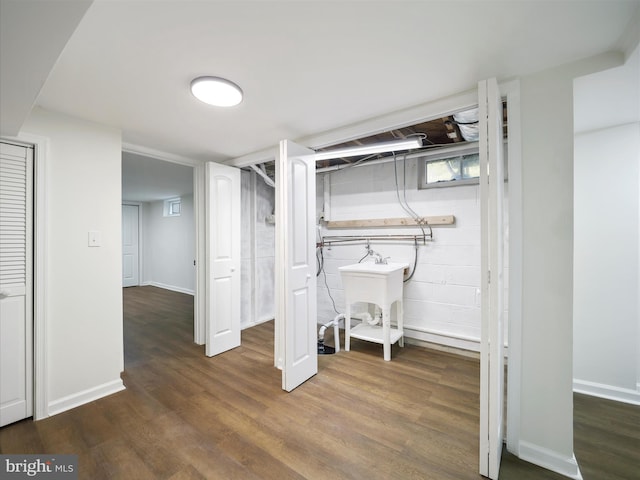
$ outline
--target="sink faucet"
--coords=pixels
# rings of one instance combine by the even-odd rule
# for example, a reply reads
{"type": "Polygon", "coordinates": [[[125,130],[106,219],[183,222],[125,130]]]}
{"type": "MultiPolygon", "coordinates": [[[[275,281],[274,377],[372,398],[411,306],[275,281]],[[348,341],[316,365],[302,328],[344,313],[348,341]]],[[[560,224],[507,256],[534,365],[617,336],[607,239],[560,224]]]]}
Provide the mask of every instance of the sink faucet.
{"type": "Polygon", "coordinates": [[[380,254],[376,252],[373,252],[369,254],[374,257],[375,261],[375,264],[387,264],[387,260],[391,257],[385,257],[383,258],[380,254]]]}

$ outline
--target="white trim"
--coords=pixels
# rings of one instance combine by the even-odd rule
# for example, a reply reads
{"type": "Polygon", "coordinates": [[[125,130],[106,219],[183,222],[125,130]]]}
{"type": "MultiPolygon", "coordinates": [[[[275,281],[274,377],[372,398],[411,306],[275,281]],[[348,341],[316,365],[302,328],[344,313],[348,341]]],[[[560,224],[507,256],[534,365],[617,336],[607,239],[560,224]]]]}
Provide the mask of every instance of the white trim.
{"type": "Polygon", "coordinates": [[[206,291],[206,241],[205,234],[206,230],[205,183],[205,169],[204,162],[193,167],[194,183],[194,220],[196,229],[195,236],[195,253],[196,269],[194,309],[194,342],[198,345],[204,345],[206,337],[205,333],[206,291]]]}
{"type": "Polygon", "coordinates": [[[253,323],[245,324],[241,326],[241,330],[244,330],[267,322],[274,321],[274,317],[266,317],[262,319],[254,322],[253,323]]]}
{"type": "Polygon", "coordinates": [[[405,335],[404,338],[405,344],[415,345],[420,347],[449,353],[474,359],[479,361],[479,352],[453,346],[449,346],[444,344],[440,341],[435,342],[418,339],[414,337],[409,337],[405,335]]]}
{"type": "Polygon", "coordinates": [[[480,338],[469,336],[455,334],[404,324],[405,340],[413,339],[463,350],[474,352],[480,352],[480,338]]]}
{"type": "Polygon", "coordinates": [[[507,302],[509,315],[507,320],[508,324],[509,363],[507,371],[507,415],[506,424],[508,425],[506,437],[507,450],[519,457],[520,434],[521,396],[522,334],[522,266],[523,260],[522,185],[521,130],[520,95],[520,83],[517,79],[499,85],[500,90],[507,99],[508,117],[507,170],[509,174],[508,210],[509,242],[507,254],[509,269],[508,297],[507,302]]]}
{"type": "Polygon", "coordinates": [[[125,389],[125,387],[121,379],[118,379],[62,398],[51,402],[49,405],[49,411],[50,415],[55,415],[71,409],[102,398],[125,389]]]}
{"type": "Polygon", "coordinates": [[[640,386],[635,390],[618,387],[589,381],[574,379],[573,382],[573,391],[579,393],[615,401],[636,405],[640,405],[640,386]]]}
{"type": "Polygon", "coordinates": [[[177,164],[194,167],[203,164],[203,161],[165,152],[142,146],[129,143],[122,143],[122,151],[125,152],[149,157],[177,164]]]}
{"type": "Polygon", "coordinates": [[[190,289],[184,288],[185,287],[174,286],[158,282],[152,281],[146,281],[140,284],[142,286],[151,286],[180,293],[182,293],[190,295],[195,296],[195,291],[190,289]]]}
{"type": "MultiPolygon", "coordinates": [[[[404,127],[410,125],[449,115],[453,112],[465,110],[477,105],[477,91],[473,90],[384,115],[319,134],[294,140],[295,143],[315,149],[325,147],[376,134],[381,132],[404,127]]],[[[274,146],[236,158],[225,163],[232,166],[241,167],[262,163],[274,160],[278,148],[274,146]]]]}
{"type": "Polygon", "coordinates": [[[520,456],[521,459],[576,480],[583,480],[575,455],[568,457],[559,453],[528,442],[522,441],[519,446],[520,456]]]}

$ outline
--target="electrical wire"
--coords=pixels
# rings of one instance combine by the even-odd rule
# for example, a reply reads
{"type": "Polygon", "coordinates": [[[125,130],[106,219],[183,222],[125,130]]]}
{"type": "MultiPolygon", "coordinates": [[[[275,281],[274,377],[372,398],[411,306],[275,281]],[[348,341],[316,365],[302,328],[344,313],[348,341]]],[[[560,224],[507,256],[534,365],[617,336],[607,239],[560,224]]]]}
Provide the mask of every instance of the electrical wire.
{"type": "Polygon", "coordinates": [[[321,272],[324,267],[324,259],[322,253],[322,247],[317,247],[316,250],[316,258],[318,266],[316,276],[317,277],[319,276],[321,272]]]}
{"type": "Polygon", "coordinates": [[[417,242],[417,240],[415,244],[414,261],[413,268],[410,274],[407,278],[403,280],[403,283],[406,283],[412,279],[415,273],[417,267],[418,255],[418,251],[419,247],[417,242]]]}
{"type": "MultiPolygon", "coordinates": [[[[432,236],[432,231],[430,226],[414,211],[411,208],[406,201],[406,164],[404,164],[405,179],[404,184],[404,191],[405,203],[403,203],[400,197],[399,188],[397,166],[397,158],[395,152],[391,152],[393,153],[394,170],[394,174],[396,190],[396,194],[398,202],[403,209],[417,224],[423,233],[424,238],[426,234],[422,223],[426,223],[430,230],[430,236],[432,236]]],[[[406,153],[405,155],[405,161],[406,159],[406,153]]]]}
{"type": "Polygon", "coordinates": [[[319,261],[319,267],[317,273],[318,277],[322,272],[324,279],[324,284],[326,288],[327,292],[332,304],[334,312],[337,314],[341,313],[337,309],[335,301],[331,294],[330,289],[328,285],[326,272],[324,268],[324,264],[323,247],[317,247],[316,253],[316,257],[318,261],[318,250],[320,254],[319,261]]]}
{"type": "Polygon", "coordinates": [[[358,263],[360,263],[366,258],[370,255],[369,252],[369,246],[367,246],[367,252],[359,261],[358,259],[358,263]]]}
{"type": "MultiPolygon", "coordinates": [[[[394,174],[396,189],[396,193],[398,201],[405,212],[409,214],[416,222],[421,230],[424,238],[426,234],[423,224],[429,228],[429,234],[432,239],[433,234],[432,227],[411,208],[406,199],[406,153],[403,162],[403,192],[404,204],[400,198],[398,178],[397,167],[397,158],[395,152],[393,152],[394,168],[394,174]]],[[[409,276],[403,280],[404,284],[412,279],[416,271],[418,258],[418,245],[416,240],[415,242],[414,263],[413,268],[409,276]]]]}
{"type": "Polygon", "coordinates": [[[405,153],[403,161],[403,192],[404,202],[407,207],[410,211],[414,213],[415,217],[414,218],[418,224],[419,224],[423,234],[423,238],[425,235],[425,231],[422,225],[426,225],[429,230],[429,236],[433,239],[433,232],[432,228],[426,220],[426,219],[420,217],[410,206],[406,198],[406,166],[407,154],[405,153]]]}

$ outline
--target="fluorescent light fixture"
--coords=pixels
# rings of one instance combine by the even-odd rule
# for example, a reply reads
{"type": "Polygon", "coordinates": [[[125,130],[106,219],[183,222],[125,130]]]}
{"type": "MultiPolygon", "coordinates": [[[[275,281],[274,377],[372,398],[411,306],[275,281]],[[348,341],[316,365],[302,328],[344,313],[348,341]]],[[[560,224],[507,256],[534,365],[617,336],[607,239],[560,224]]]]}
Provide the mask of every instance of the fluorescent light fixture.
{"type": "Polygon", "coordinates": [[[210,76],[203,76],[195,79],[191,82],[191,90],[193,95],[202,102],[215,106],[228,107],[234,106],[240,103],[243,97],[243,92],[237,85],[230,81],[222,78],[210,76]]]}
{"type": "Polygon", "coordinates": [[[422,147],[422,139],[419,137],[414,137],[401,140],[385,142],[333,150],[318,152],[315,155],[316,161],[350,157],[379,153],[407,150],[414,149],[422,147]]]}

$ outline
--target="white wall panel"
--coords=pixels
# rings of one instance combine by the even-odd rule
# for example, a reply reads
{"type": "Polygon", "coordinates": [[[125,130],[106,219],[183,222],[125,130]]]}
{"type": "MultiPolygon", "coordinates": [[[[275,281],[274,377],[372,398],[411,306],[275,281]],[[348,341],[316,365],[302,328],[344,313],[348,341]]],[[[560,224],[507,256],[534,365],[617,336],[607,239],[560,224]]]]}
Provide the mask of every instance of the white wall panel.
{"type": "Polygon", "coordinates": [[[574,229],[574,343],[573,360],[574,390],[633,403],[640,403],[640,305],[638,301],[640,289],[640,134],[640,46],[623,66],[579,78],[574,82],[575,152],[574,170],[575,206],[574,229]]]}
{"type": "Polygon", "coordinates": [[[124,388],[120,376],[123,366],[123,344],[121,270],[122,266],[121,209],[121,139],[120,130],[36,108],[25,123],[23,133],[48,138],[47,165],[47,197],[46,212],[40,212],[47,216],[47,276],[42,287],[47,291],[46,320],[48,406],[57,405],[58,411],[95,398],[96,392],[101,396],[124,388]],[[87,235],[90,230],[101,232],[101,247],[88,247],[87,235]]]}
{"type": "Polygon", "coordinates": [[[164,201],[159,201],[144,204],[143,213],[143,241],[144,269],[143,284],[150,284],[190,294],[195,293],[195,233],[193,195],[186,195],[181,198],[181,215],[164,217],[164,201]]]}

